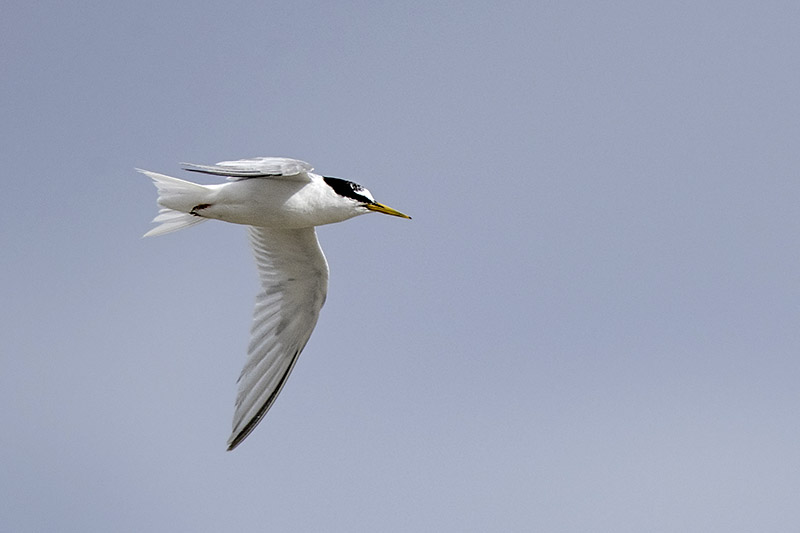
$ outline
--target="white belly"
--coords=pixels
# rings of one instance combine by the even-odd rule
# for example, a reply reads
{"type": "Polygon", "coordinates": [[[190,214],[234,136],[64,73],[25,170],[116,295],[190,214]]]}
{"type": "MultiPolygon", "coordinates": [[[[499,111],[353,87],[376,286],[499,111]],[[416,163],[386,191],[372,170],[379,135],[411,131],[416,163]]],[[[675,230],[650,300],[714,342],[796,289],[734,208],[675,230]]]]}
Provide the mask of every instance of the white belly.
{"type": "Polygon", "coordinates": [[[359,214],[357,210],[342,207],[328,187],[316,181],[309,182],[290,180],[261,178],[243,180],[212,186],[215,190],[209,199],[209,206],[200,211],[201,216],[239,224],[278,228],[297,228],[315,226],[343,221],[359,214]]]}

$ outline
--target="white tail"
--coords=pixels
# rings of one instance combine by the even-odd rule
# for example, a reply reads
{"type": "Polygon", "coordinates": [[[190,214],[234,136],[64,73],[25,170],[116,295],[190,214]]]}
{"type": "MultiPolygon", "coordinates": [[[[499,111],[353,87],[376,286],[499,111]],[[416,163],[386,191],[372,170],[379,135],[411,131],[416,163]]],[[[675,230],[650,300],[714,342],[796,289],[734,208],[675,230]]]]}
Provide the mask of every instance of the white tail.
{"type": "Polygon", "coordinates": [[[146,233],[144,237],[161,235],[201,223],[208,219],[191,214],[193,208],[206,202],[209,195],[210,189],[202,185],[145,170],[136,169],[153,180],[159,192],[158,203],[162,208],[153,221],[161,224],[146,233]]]}

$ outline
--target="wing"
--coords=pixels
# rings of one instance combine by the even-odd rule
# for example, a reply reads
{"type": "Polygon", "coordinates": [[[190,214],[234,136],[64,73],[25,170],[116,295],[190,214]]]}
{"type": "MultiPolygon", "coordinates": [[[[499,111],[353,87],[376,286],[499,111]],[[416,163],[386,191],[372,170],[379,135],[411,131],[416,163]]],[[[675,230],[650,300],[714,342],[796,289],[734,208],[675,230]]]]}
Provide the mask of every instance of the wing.
{"type": "Polygon", "coordinates": [[[260,157],[256,158],[220,162],[215,165],[203,165],[188,163],[180,163],[185,170],[196,172],[225,176],[231,179],[240,179],[264,177],[279,177],[295,179],[306,181],[311,179],[307,174],[314,169],[309,163],[294,159],[274,157],[260,157]]]}
{"type": "Polygon", "coordinates": [[[231,437],[228,442],[228,450],[234,449],[258,424],[275,401],[314,328],[327,293],[328,266],[318,242],[314,227],[289,230],[258,227],[250,227],[250,235],[262,287],[256,301],[247,361],[240,377],[231,437]]]}

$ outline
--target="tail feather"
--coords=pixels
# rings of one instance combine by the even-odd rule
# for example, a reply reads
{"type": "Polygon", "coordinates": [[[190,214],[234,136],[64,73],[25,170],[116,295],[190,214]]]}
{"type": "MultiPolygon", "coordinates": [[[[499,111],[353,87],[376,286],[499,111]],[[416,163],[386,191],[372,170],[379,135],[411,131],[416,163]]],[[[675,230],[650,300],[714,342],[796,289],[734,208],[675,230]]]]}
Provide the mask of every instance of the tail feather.
{"type": "Polygon", "coordinates": [[[165,175],[139,169],[137,170],[152,179],[158,190],[158,204],[162,207],[158,214],[152,221],[161,224],[147,232],[144,237],[161,235],[198,224],[207,219],[190,213],[195,206],[206,203],[211,190],[205,186],[165,175]]]}
{"type": "Polygon", "coordinates": [[[143,237],[157,236],[169,233],[204,222],[208,219],[199,216],[181,212],[166,208],[162,208],[157,216],[152,221],[160,224],[143,235],[143,237]]]}

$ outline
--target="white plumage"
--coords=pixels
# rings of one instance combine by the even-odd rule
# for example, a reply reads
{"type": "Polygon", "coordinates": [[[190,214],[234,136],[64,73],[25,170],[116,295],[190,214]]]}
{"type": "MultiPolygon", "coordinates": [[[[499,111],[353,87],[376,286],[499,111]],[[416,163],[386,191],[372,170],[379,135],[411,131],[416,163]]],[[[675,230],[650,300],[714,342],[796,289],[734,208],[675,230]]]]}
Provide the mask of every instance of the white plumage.
{"type": "Polygon", "coordinates": [[[262,157],[207,165],[183,164],[187,170],[228,177],[228,182],[214,185],[202,185],[144,170],[139,171],[152,179],[158,189],[160,210],[154,221],[161,224],[148,232],[144,236],[162,235],[212,218],[248,226],[261,284],[256,301],[247,360],[240,376],[232,430],[227,449],[232,450],[252,431],[273,404],[312,333],[326,297],[328,280],[328,266],[317,239],[314,226],[338,222],[373,211],[406,218],[410,217],[375,201],[369,191],[352,182],[313,174],[311,165],[302,161],[285,158],[262,157]]]}

